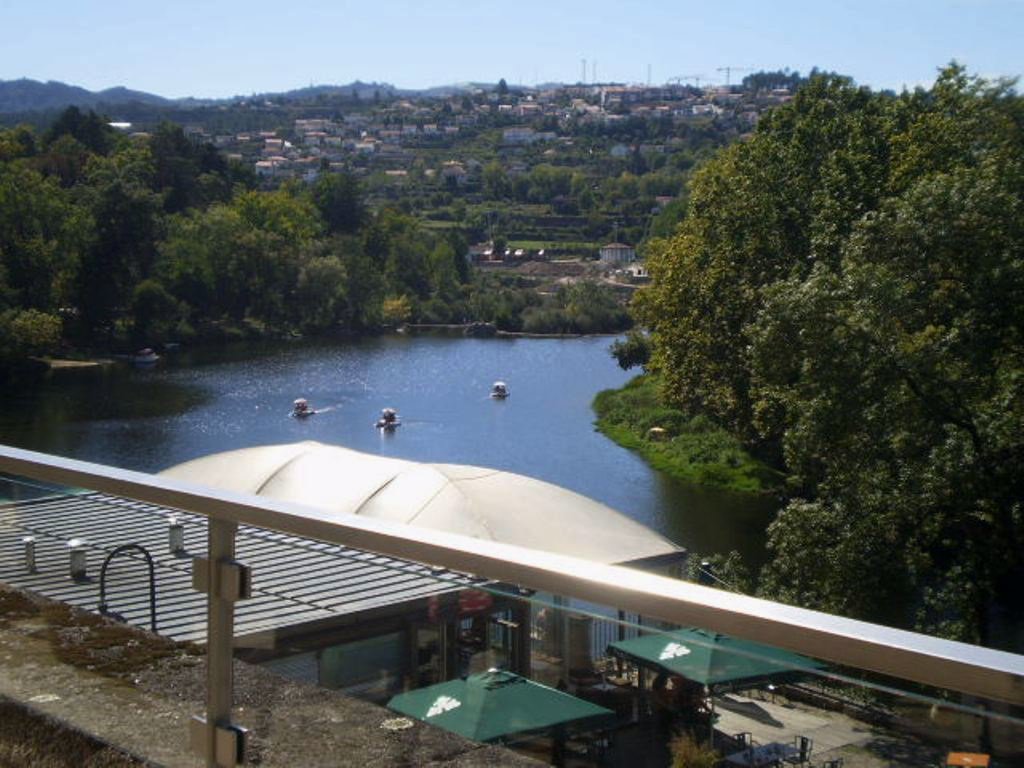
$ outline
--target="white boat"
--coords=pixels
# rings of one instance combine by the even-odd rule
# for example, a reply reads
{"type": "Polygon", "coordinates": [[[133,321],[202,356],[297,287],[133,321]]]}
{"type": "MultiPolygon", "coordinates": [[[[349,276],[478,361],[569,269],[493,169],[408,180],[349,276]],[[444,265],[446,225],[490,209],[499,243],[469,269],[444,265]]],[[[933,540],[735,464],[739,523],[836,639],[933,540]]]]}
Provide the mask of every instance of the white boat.
{"type": "Polygon", "coordinates": [[[152,348],[143,348],[136,352],[131,358],[132,363],[139,366],[143,366],[155,364],[159,359],[159,357],[152,348]]]}
{"type": "Polygon", "coordinates": [[[310,407],[307,400],[304,398],[298,398],[293,403],[293,409],[291,415],[296,418],[303,418],[315,414],[316,410],[310,407]]]}
{"type": "Polygon", "coordinates": [[[496,381],[492,386],[490,393],[490,398],[500,399],[504,399],[508,397],[510,393],[507,384],[502,381],[496,381]]]}
{"type": "Polygon", "coordinates": [[[382,409],[380,418],[375,422],[375,428],[386,431],[392,431],[398,427],[401,423],[396,411],[391,407],[382,409]]]}

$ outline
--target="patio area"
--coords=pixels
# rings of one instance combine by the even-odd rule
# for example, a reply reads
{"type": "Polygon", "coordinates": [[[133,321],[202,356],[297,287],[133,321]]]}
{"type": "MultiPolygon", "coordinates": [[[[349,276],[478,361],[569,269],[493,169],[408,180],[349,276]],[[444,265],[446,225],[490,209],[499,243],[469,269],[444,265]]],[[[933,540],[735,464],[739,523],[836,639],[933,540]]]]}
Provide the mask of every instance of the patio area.
{"type": "Polygon", "coordinates": [[[724,743],[723,737],[748,732],[754,745],[781,744],[791,745],[801,736],[811,740],[809,763],[817,767],[832,760],[843,759],[843,768],[885,768],[901,766],[937,766],[945,752],[934,746],[925,744],[911,735],[868,724],[842,713],[816,708],[789,700],[779,695],[765,695],[757,690],[715,696],[716,736],[724,743]]]}

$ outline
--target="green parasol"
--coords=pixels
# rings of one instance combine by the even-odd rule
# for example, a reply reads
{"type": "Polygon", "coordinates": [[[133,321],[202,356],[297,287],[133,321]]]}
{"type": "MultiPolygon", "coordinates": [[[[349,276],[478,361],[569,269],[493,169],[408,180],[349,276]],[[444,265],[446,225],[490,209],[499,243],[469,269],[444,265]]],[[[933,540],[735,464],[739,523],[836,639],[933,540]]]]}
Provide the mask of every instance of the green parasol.
{"type": "Polygon", "coordinates": [[[571,723],[581,727],[599,726],[615,716],[612,711],[506,671],[492,670],[483,673],[438,684],[394,696],[387,705],[390,709],[435,725],[477,741],[490,741],[514,734],[539,730],[571,723]]]}
{"type": "Polygon", "coordinates": [[[807,657],[787,651],[717,633],[692,628],[663,633],[648,634],[609,644],[612,654],[646,666],[655,666],[667,672],[707,686],[742,681],[751,681],[824,668],[823,664],[807,657]]]}

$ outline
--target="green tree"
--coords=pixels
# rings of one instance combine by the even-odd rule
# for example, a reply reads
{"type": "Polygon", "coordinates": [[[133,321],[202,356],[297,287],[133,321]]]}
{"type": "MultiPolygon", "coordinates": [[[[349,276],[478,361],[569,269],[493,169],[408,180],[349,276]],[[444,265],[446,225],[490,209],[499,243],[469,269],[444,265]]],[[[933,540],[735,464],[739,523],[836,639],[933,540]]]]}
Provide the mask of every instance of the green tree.
{"type": "Polygon", "coordinates": [[[631,330],[624,339],[613,342],[609,349],[611,355],[623,370],[628,370],[634,367],[643,367],[648,363],[651,351],[651,343],[649,337],[639,331],[631,330]]]}
{"type": "Polygon", "coordinates": [[[446,304],[451,304],[458,298],[460,281],[456,262],[460,257],[449,243],[442,241],[437,244],[428,257],[428,268],[430,273],[431,295],[439,299],[446,304]]]}
{"type": "Polygon", "coordinates": [[[329,173],[321,175],[313,187],[313,199],[329,232],[350,234],[356,232],[363,224],[365,217],[365,208],[360,187],[357,179],[347,173],[329,173]]]}
{"type": "Polygon", "coordinates": [[[20,125],[12,129],[0,129],[0,162],[21,158],[28,158],[33,157],[37,154],[38,150],[35,134],[29,126],[20,125]]]}
{"type": "Polygon", "coordinates": [[[93,153],[104,155],[109,153],[116,146],[117,138],[115,130],[108,125],[108,121],[91,110],[84,114],[77,106],[68,106],[45,133],[43,139],[44,146],[48,146],[63,135],[70,135],[93,153]]]}
{"type": "Polygon", "coordinates": [[[48,145],[45,150],[35,158],[35,167],[41,171],[44,175],[56,177],[64,188],[72,187],[81,181],[90,152],[83,144],[69,134],[63,134],[48,145]]]}
{"type": "Polygon", "coordinates": [[[406,295],[385,298],[382,303],[381,312],[381,321],[385,327],[392,328],[400,327],[409,320],[412,315],[412,309],[410,300],[406,295]]]}
{"type": "Polygon", "coordinates": [[[60,289],[74,270],[86,236],[84,224],[68,195],[53,179],[46,179],[21,161],[0,164],[0,262],[9,291],[8,300],[16,306],[53,312],[64,297],[60,289]]]}
{"type": "Polygon", "coordinates": [[[171,336],[174,328],[180,318],[180,307],[174,296],[170,294],[164,286],[152,279],[145,279],[133,288],[131,301],[132,337],[136,344],[146,344],[166,339],[171,336]]]}
{"type": "Polygon", "coordinates": [[[299,271],[296,291],[297,305],[300,312],[299,322],[308,330],[322,330],[327,329],[344,319],[347,313],[347,300],[346,293],[347,275],[341,259],[331,249],[329,244],[319,243],[313,245],[304,259],[299,271]]]}
{"type": "Polygon", "coordinates": [[[506,198],[511,194],[512,186],[504,167],[499,161],[495,160],[490,162],[483,167],[481,177],[485,195],[489,198],[494,199],[502,199],[506,198]]]}
{"type": "Polygon", "coordinates": [[[689,213],[671,238],[654,241],[648,261],[655,282],[637,298],[637,312],[652,332],[654,350],[649,367],[660,372],[669,402],[689,412],[708,412],[752,443],[780,447],[793,497],[768,530],[772,560],[762,576],[762,590],[783,600],[863,618],[922,628],[974,642],[996,643],[1008,633],[1004,616],[1021,616],[1024,605],[1016,586],[1024,575],[1024,472],[1024,344],[1019,333],[1024,319],[1024,105],[1008,83],[979,81],[954,64],[941,72],[933,88],[898,97],[872,93],[837,77],[814,77],[789,104],[767,115],[751,140],[720,152],[694,176],[689,213]]]}
{"type": "Polygon", "coordinates": [[[230,196],[229,176],[227,163],[219,152],[209,143],[199,144],[187,137],[180,126],[165,121],[159,124],[149,139],[149,147],[154,166],[154,189],[163,194],[165,210],[172,213],[179,212],[191,207],[207,205],[216,200],[227,200],[230,196]]]}
{"type": "Polygon", "coordinates": [[[58,317],[32,309],[24,310],[10,309],[0,313],[0,366],[7,367],[17,364],[29,356],[50,353],[57,348],[61,332],[61,322],[58,317]]]}
{"type": "Polygon", "coordinates": [[[93,223],[93,234],[88,248],[83,252],[76,280],[77,303],[84,331],[88,334],[113,332],[113,321],[125,314],[133,285],[149,276],[156,257],[156,244],[162,229],[162,201],[152,190],[153,168],[151,155],[145,148],[129,148],[107,157],[91,156],[85,173],[88,186],[84,196],[93,223]]]}

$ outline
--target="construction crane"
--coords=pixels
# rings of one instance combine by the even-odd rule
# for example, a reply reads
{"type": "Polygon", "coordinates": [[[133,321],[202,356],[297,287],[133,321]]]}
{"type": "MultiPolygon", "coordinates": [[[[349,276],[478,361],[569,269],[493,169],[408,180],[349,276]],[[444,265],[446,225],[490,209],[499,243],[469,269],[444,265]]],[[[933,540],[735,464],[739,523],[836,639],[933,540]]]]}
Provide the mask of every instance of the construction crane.
{"type": "Polygon", "coordinates": [[[726,86],[730,86],[730,76],[732,72],[753,71],[753,68],[747,67],[726,66],[717,68],[717,72],[726,72],[726,86]]]}
{"type": "Polygon", "coordinates": [[[695,81],[696,87],[700,89],[700,82],[703,78],[706,81],[707,77],[703,75],[682,75],[669,78],[667,82],[681,84],[686,81],[692,80],[695,81]]]}

